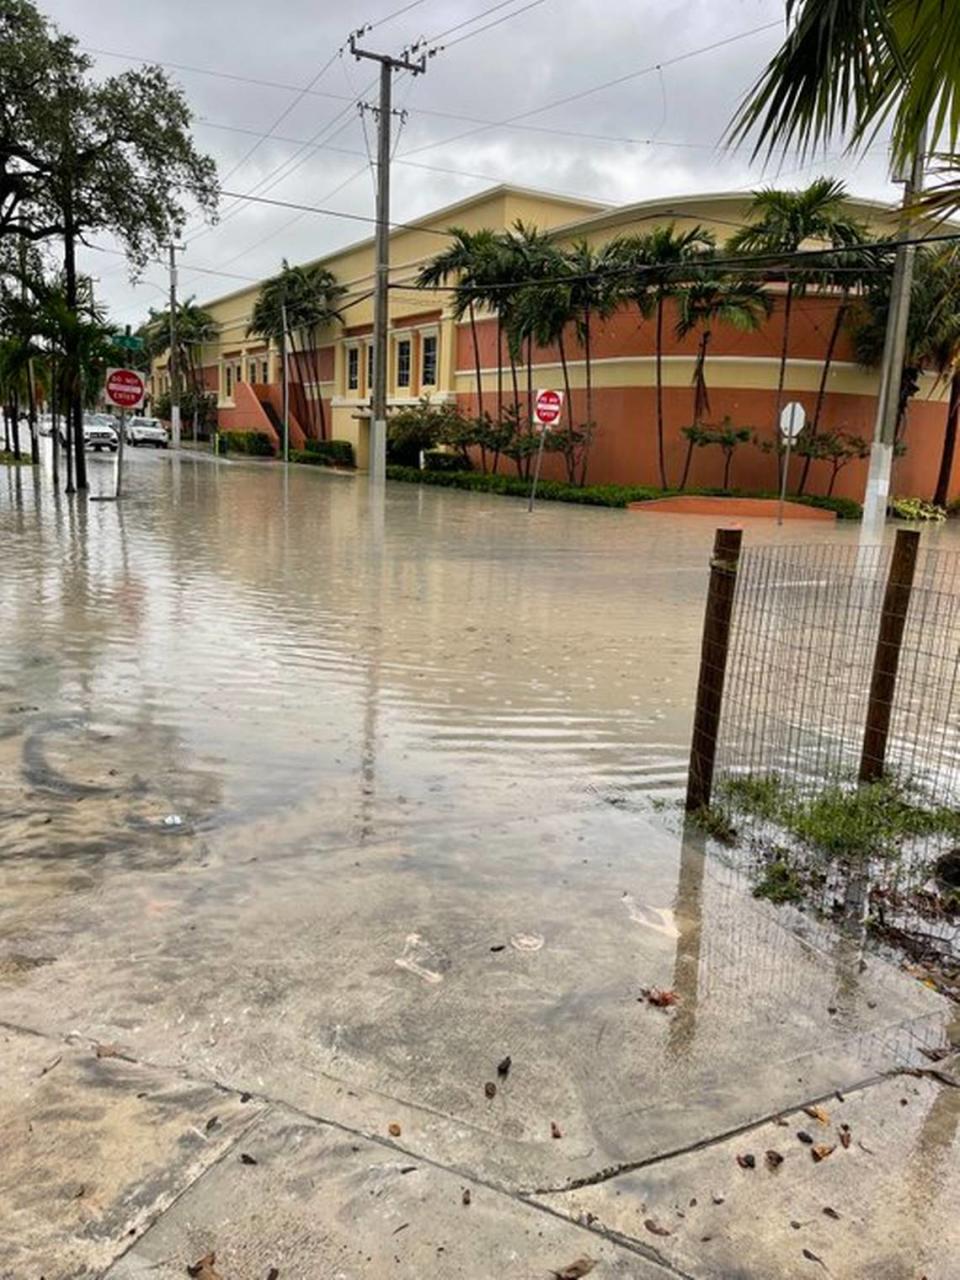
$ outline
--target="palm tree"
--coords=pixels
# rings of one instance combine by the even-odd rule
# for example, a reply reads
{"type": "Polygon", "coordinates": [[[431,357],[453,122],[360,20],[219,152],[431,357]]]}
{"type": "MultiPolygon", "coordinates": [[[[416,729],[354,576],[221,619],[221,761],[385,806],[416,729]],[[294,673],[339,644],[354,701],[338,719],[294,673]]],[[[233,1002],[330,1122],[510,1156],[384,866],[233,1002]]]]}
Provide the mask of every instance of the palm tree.
{"type": "MultiPolygon", "coordinates": [[[[821,176],[802,190],[795,192],[766,188],[755,192],[749,210],[751,221],[739,229],[728,241],[727,248],[730,252],[762,255],[774,258],[793,254],[810,241],[826,247],[837,248],[862,243],[865,234],[862,225],[848,216],[845,207],[848,192],[841,181],[821,176]]],[[[780,359],[773,417],[773,432],[778,433],[789,348],[792,310],[795,297],[803,292],[811,277],[798,274],[792,269],[786,274],[780,359]]],[[[770,279],[782,278],[784,273],[771,262],[770,279]]]]}
{"type": "MultiPolygon", "coordinates": [[[[196,400],[204,393],[202,351],[204,346],[215,342],[220,329],[210,313],[200,306],[190,297],[176,307],[176,323],[178,366],[186,372],[186,381],[196,400]]],[[[139,336],[143,338],[145,354],[150,361],[169,354],[170,344],[170,310],[158,311],[151,307],[148,320],[139,330],[139,336]]]]}
{"type": "Polygon", "coordinates": [[[619,266],[615,251],[609,243],[596,250],[585,240],[579,240],[563,255],[569,276],[570,303],[578,342],[584,351],[586,411],[588,442],[583,451],[579,483],[585,485],[590,441],[595,424],[593,405],[592,359],[592,334],[594,320],[605,321],[616,311],[620,301],[616,271],[619,266]]]}
{"type": "Polygon", "coordinates": [[[737,115],[730,131],[734,140],[756,135],[755,154],[797,144],[806,151],[826,142],[838,133],[849,134],[853,148],[865,145],[884,121],[892,118],[895,162],[905,168],[922,149],[925,133],[954,150],[960,133],[960,15],[955,4],[940,0],[786,0],[789,33],[737,115]]]}
{"type": "Polygon", "coordinates": [[[549,234],[532,225],[517,219],[509,230],[498,238],[502,255],[501,268],[511,283],[506,321],[508,346],[514,364],[526,346],[527,417],[528,423],[532,428],[533,406],[533,345],[537,339],[534,332],[537,309],[529,302],[530,292],[562,274],[563,268],[549,234]]]}
{"type": "MultiPolygon", "coordinates": [[[[675,330],[679,339],[699,328],[700,334],[693,378],[693,428],[699,427],[709,407],[709,398],[705,375],[707,352],[714,324],[725,325],[742,332],[757,331],[773,309],[771,299],[759,283],[723,277],[715,273],[705,273],[678,291],[678,318],[675,330]]],[[[680,488],[685,489],[691,463],[695,439],[692,433],[688,438],[688,445],[680,488]]]]}
{"type": "Polygon", "coordinates": [[[684,265],[694,263],[712,250],[715,242],[712,232],[698,225],[679,233],[673,223],[640,235],[621,238],[609,246],[611,260],[619,264],[619,299],[636,303],[643,317],[655,316],[655,349],[656,417],[660,484],[665,490],[668,486],[666,470],[662,364],[664,319],[667,300],[676,290],[684,265]]]}

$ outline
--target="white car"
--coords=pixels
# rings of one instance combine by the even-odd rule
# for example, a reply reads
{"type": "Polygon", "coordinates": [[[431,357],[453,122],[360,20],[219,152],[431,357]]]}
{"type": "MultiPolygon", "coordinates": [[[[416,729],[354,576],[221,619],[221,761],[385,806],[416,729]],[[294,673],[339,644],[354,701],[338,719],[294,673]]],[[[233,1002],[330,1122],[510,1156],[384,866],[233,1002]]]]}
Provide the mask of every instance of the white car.
{"type": "Polygon", "coordinates": [[[117,452],[119,444],[117,433],[113,426],[109,415],[96,413],[84,415],[83,426],[84,445],[86,449],[92,449],[97,452],[107,449],[111,452],[117,452]]]}
{"type": "Polygon", "coordinates": [[[152,445],[157,448],[168,448],[168,437],[166,429],[159,419],[144,417],[132,417],[127,421],[125,431],[125,441],[133,446],[152,445]]]}

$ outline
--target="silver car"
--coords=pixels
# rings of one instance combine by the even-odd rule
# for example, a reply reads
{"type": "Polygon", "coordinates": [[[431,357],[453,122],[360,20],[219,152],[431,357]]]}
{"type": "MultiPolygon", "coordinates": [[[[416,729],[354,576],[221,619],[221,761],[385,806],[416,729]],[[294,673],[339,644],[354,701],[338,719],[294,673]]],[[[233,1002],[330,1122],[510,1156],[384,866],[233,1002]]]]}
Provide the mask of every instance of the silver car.
{"type": "Polygon", "coordinates": [[[118,437],[109,415],[96,413],[83,416],[83,429],[84,445],[86,449],[92,449],[97,452],[107,449],[111,452],[116,452],[119,444],[118,437]]]}
{"type": "Polygon", "coordinates": [[[168,437],[166,429],[160,419],[144,417],[132,417],[126,422],[125,435],[126,442],[133,446],[151,445],[157,448],[168,448],[168,437]]]}

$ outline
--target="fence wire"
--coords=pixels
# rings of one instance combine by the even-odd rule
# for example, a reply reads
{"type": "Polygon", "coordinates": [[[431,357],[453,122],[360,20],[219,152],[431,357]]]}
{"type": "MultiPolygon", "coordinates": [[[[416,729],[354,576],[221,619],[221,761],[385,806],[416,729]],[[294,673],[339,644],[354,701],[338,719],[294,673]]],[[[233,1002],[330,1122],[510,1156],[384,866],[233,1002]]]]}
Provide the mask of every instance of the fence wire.
{"type": "MultiPolygon", "coordinates": [[[[731,779],[760,779],[800,796],[815,796],[826,787],[856,787],[892,548],[818,545],[814,546],[746,548],[741,554],[734,599],[723,703],[716,746],[715,795],[723,797],[726,787],[732,811],[738,807],[731,779]]],[[[955,553],[920,550],[906,614],[886,752],[886,772],[915,804],[931,809],[960,809],[960,558],[955,553]]],[[[904,841],[901,856],[851,864],[839,859],[810,873],[807,886],[823,909],[853,913],[895,942],[911,941],[914,954],[960,955],[960,884],[955,895],[941,873],[960,870],[960,834],[940,830],[904,841]]],[[[734,811],[738,827],[745,824],[751,848],[767,856],[804,856],[769,821],[734,811]]]]}

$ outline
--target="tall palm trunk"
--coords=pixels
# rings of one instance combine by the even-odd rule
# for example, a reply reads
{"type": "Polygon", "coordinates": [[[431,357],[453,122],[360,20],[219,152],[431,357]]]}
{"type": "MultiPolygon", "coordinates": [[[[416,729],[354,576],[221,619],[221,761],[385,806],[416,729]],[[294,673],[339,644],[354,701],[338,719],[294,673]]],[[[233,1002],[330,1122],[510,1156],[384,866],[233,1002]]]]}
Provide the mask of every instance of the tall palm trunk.
{"type": "Polygon", "coordinates": [[[587,470],[594,426],[593,409],[592,369],[591,364],[591,313],[588,306],[584,312],[584,342],[587,436],[582,457],[579,485],[584,488],[586,482],[587,470]]]}
{"type": "Polygon", "coordinates": [[[665,296],[664,287],[658,288],[656,323],[655,356],[656,364],[656,404],[659,471],[662,489],[667,489],[667,480],[665,460],[662,365],[663,327],[665,296]]]}
{"type": "MultiPolygon", "coordinates": [[[[497,317],[497,411],[498,425],[502,422],[503,412],[503,381],[502,358],[502,316],[498,310],[497,317]]],[[[496,462],[493,469],[496,470],[496,462]]]]}
{"type": "MultiPolygon", "coordinates": [[[[831,368],[836,348],[848,308],[849,290],[845,288],[836,311],[824,359],[817,397],[810,427],[811,436],[816,437],[819,432],[820,423],[831,368]]],[[[797,490],[798,496],[804,493],[813,458],[812,453],[805,457],[797,490]]]]}
{"type": "Polygon", "coordinates": [[[958,423],[960,416],[960,370],[954,372],[951,379],[949,400],[946,420],[944,441],[940,465],[933,502],[942,507],[946,507],[949,497],[949,488],[953,467],[956,446],[958,423]]]}
{"type": "Polygon", "coordinates": [[[11,410],[12,424],[13,454],[15,460],[19,462],[21,459],[21,451],[19,430],[20,408],[19,395],[15,389],[12,396],[12,412],[11,410]]]}
{"type": "Polygon", "coordinates": [[[687,448],[682,475],[679,487],[681,491],[685,489],[690,471],[695,444],[694,440],[688,438],[687,448]]]}
{"type": "Polygon", "coordinates": [[[711,330],[705,330],[701,335],[695,367],[694,376],[694,398],[693,417],[694,425],[699,425],[704,415],[709,410],[709,400],[705,374],[705,364],[708,345],[711,338],[711,330]]]}
{"type": "Polygon", "coordinates": [[[28,359],[27,368],[28,418],[30,436],[31,460],[34,465],[39,464],[39,442],[37,426],[36,397],[33,362],[32,357],[28,359]]]}
{"type": "Polygon", "coordinates": [[[477,412],[479,418],[483,413],[482,376],[478,333],[477,328],[474,304],[472,300],[468,304],[469,316],[473,348],[477,391],[477,412]]]}
{"type": "Polygon", "coordinates": [[[528,335],[527,342],[527,414],[529,426],[532,432],[533,424],[533,385],[532,362],[532,337],[528,335]]]}
{"type": "MultiPolygon", "coordinates": [[[[779,442],[779,422],[782,404],[789,345],[790,326],[793,298],[793,280],[787,282],[784,309],[783,331],[773,427],[775,444],[779,442]]],[[[782,472],[783,460],[778,449],[777,454],[778,478],[778,485],[782,483],[782,472]]]]}
{"type": "Polygon", "coordinates": [[[510,349],[509,354],[511,378],[514,401],[514,410],[519,421],[521,404],[520,399],[518,371],[514,354],[510,349]]]}

